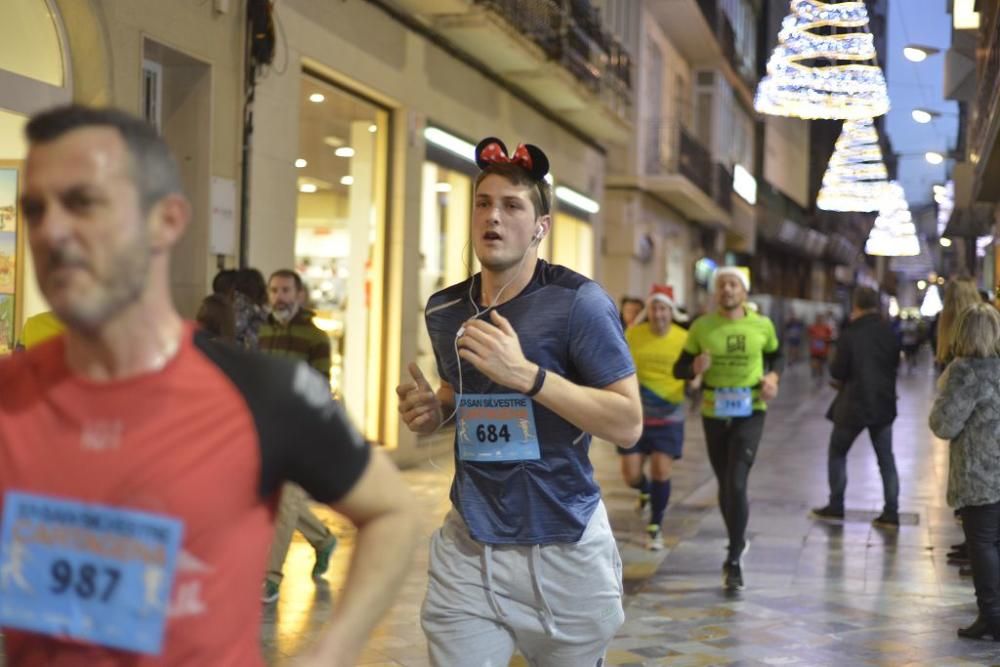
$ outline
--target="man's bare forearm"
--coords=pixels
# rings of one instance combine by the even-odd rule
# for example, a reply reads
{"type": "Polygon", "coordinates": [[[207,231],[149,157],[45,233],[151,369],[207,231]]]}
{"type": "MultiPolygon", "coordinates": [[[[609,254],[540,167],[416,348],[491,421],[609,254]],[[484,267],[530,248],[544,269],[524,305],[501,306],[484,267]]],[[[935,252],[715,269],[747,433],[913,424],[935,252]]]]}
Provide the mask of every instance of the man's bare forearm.
{"type": "Polygon", "coordinates": [[[368,468],[350,493],[333,507],[353,522],[358,528],[356,545],[344,588],[340,592],[331,622],[324,631],[312,653],[318,664],[345,666],[354,665],[370,634],[383,614],[389,607],[409,569],[413,552],[416,545],[418,520],[414,500],[403,478],[385,453],[376,449],[372,453],[368,468]]]}
{"type": "Polygon", "coordinates": [[[602,439],[622,447],[630,447],[639,439],[642,429],[642,417],[636,380],[634,375],[619,381],[606,388],[595,388],[578,385],[554,373],[547,373],[542,389],[533,399],[581,430],[602,439]]]}
{"type": "Polygon", "coordinates": [[[385,611],[390,606],[410,568],[410,554],[415,546],[417,538],[416,522],[410,512],[397,512],[378,517],[359,528],[356,545],[345,585],[339,596],[332,621],[319,646],[319,655],[330,660],[331,665],[354,665],[368,638],[385,611]]]}

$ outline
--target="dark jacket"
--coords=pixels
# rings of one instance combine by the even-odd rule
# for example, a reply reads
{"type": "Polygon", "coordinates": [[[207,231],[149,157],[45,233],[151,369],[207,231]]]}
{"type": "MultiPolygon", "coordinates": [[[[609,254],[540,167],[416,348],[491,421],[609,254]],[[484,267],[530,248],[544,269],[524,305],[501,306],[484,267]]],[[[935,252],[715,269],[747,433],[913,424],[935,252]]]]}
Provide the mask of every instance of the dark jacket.
{"type": "Polygon", "coordinates": [[[850,323],[841,333],[830,369],[831,377],[841,384],[838,393],[826,416],[837,425],[850,426],[878,426],[891,423],[896,418],[896,377],[900,351],[899,342],[888,323],[884,321],[876,314],[865,315],[850,323]]]}

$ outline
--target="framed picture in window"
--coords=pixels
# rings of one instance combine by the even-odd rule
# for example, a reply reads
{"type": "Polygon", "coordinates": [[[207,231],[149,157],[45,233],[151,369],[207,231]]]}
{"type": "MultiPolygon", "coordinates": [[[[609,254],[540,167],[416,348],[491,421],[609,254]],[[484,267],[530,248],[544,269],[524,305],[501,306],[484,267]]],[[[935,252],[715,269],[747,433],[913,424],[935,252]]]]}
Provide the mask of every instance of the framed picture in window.
{"type": "Polygon", "coordinates": [[[21,184],[21,163],[14,161],[0,161],[0,354],[8,354],[14,348],[16,325],[20,317],[23,264],[23,245],[18,200],[21,184]]]}

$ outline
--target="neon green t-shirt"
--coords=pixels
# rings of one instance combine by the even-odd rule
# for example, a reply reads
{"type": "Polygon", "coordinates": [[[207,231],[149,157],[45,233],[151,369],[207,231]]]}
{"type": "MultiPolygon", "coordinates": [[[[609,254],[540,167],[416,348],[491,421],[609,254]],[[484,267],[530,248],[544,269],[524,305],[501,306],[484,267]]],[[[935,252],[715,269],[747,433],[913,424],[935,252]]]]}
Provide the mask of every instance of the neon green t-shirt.
{"type": "Polygon", "coordinates": [[[758,386],[764,374],[763,354],[777,351],[779,344],[773,324],[769,318],[747,310],[745,317],[733,320],[725,317],[716,312],[698,318],[691,326],[684,350],[694,356],[707,351],[711,357],[711,366],[704,376],[705,390],[703,394],[702,415],[710,417],[715,416],[715,388],[752,388],[753,410],[766,410],[766,404],[760,399],[758,386]]]}
{"type": "Polygon", "coordinates": [[[686,331],[672,323],[664,336],[656,336],[647,321],[630,328],[624,333],[637,370],[637,375],[640,385],[648,389],[661,398],[672,403],[680,403],[684,401],[684,381],[674,378],[673,367],[683,350],[688,335],[686,331]]]}

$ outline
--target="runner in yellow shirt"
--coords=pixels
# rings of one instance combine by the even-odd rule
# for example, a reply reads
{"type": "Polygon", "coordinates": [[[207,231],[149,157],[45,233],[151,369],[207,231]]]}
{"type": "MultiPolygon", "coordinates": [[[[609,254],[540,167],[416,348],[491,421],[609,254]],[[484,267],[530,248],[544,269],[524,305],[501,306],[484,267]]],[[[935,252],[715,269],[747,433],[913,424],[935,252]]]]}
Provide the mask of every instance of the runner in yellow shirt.
{"type": "Polygon", "coordinates": [[[46,311],[28,318],[23,325],[21,336],[21,343],[26,350],[63,333],[65,327],[51,311],[46,311]]]}
{"type": "Polygon", "coordinates": [[[643,431],[640,440],[629,449],[618,448],[623,477],[628,485],[640,491],[640,511],[644,511],[646,500],[650,502],[651,515],[647,528],[647,548],[660,551],[664,547],[661,525],[670,494],[673,461],[681,458],[684,437],[685,397],[685,381],[673,377],[673,367],[681,355],[687,339],[687,331],[673,323],[674,300],[671,287],[663,285],[654,285],[645,305],[645,317],[626,330],[626,339],[637,370],[643,411],[643,431]],[[647,457],[650,461],[651,480],[642,472],[647,457]]]}

